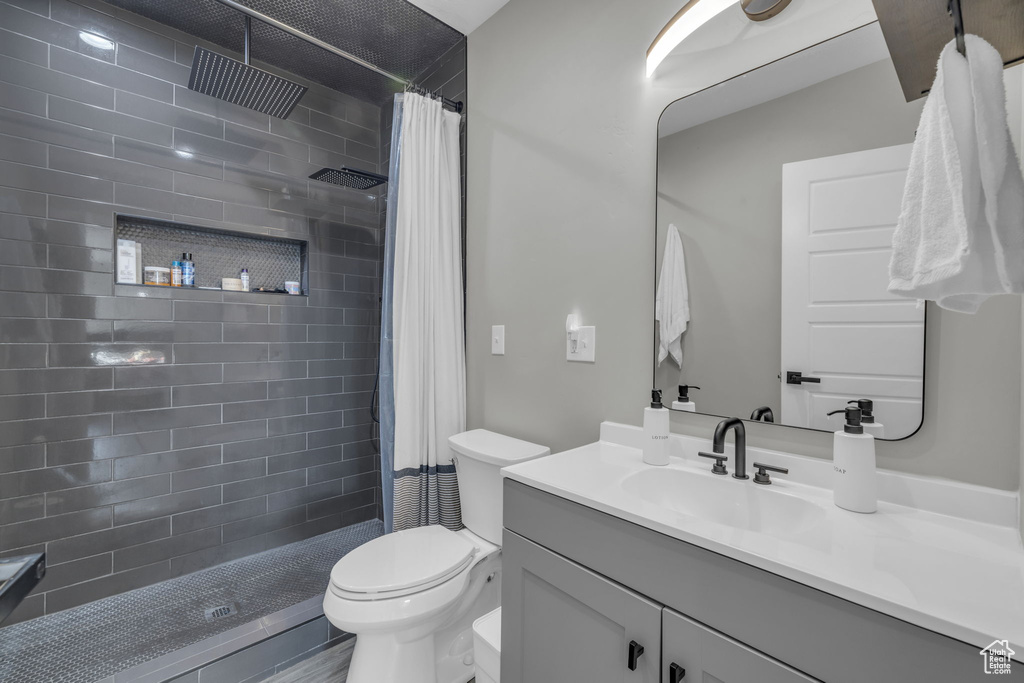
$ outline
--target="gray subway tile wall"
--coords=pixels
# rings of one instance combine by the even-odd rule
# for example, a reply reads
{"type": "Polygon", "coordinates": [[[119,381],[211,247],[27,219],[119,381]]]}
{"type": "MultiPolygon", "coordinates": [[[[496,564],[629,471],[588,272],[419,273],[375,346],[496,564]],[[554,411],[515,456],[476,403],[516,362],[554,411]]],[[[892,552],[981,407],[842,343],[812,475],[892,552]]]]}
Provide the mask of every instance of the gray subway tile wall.
{"type": "Polygon", "coordinates": [[[286,122],[187,90],[194,38],[93,0],[0,0],[0,554],[47,550],[50,574],[6,623],[14,623],[380,516],[379,456],[369,412],[376,370],[379,311],[382,192],[361,193],[307,181],[308,175],[329,161],[387,173],[387,145],[381,145],[382,125],[391,125],[379,106],[315,85],[286,122]],[[138,288],[113,284],[114,213],[120,212],[309,241],[310,296],[306,297],[138,288]],[[80,39],[84,30],[116,41],[116,50],[100,50],[80,39]]]}

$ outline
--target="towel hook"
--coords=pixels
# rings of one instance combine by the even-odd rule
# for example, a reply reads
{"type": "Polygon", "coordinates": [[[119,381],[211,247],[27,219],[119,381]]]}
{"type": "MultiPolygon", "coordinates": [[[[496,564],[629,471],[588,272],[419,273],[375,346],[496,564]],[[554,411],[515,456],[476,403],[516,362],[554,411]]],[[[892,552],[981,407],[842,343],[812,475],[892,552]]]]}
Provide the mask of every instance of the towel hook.
{"type": "Polygon", "coordinates": [[[948,11],[953,20],[955,38],[957,51],[966,58],[965,35],[960,0],[949,0],[948,11]]]}

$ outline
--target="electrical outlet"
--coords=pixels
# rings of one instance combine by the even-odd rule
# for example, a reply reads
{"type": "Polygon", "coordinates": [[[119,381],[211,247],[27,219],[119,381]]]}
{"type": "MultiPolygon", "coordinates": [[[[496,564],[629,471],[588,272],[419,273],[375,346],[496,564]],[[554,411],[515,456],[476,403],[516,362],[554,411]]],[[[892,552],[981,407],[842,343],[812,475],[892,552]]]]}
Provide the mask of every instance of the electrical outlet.
{"type": "Polygon", "coordinates": [[[595,362],[596,340],[596,327],[592,326],[579,326],[578,340],[575,343],[575,348],[573,348],[574,343],[567,338],[566,345],[566,357],[568,361],[579,362],[595,362]]]}
{"type": "Polygon", "coordinates": [[[505,355],[505,325],[497,325],[492,326],[491,339],[491,351],[492,355],[505,355]]]}

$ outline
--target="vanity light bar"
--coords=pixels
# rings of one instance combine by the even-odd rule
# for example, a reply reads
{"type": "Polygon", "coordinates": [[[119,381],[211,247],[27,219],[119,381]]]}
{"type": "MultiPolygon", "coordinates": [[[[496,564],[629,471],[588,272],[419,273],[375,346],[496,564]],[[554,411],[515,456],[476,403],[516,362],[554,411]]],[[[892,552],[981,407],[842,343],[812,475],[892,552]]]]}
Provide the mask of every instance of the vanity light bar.
{"type": "Polygon", "coordinates": [[[655,39],[647,51],[646,70],[647,77],[651,77],[659,65],[676,47],[703,25],[727,9],[737,4],[737,0],[689,0],[675,16],[666,25],[655,39]]]}

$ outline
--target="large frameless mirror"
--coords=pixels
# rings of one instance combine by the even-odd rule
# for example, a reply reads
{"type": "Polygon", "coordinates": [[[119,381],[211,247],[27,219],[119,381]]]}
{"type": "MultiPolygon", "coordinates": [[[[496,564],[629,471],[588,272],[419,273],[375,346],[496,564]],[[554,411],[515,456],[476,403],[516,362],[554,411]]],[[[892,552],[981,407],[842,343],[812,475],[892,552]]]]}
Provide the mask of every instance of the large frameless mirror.
{"type": "Polygon", "coordinates": [[[887,293],[891,239],[898,217],[911,148],[924,100],[906,103],[878,25],[871,24],[672,103],[659,121],[656,270],[659,286],[654,359],[654,386],[663,389],[665,405],[712,415],[758,419],[789,426],[832,431],[842,427],[842,415],[827,415],[858,399],[869,400],[881,439],[904,439],[919,430],[923,413],[925,314],[923,306],[887,293]],[[686,401],[679,401],[678,386],[701,387],[687,391],[686,401]],[[688,320],[681,336],[674,335],[688,311],[688,320]]]}

